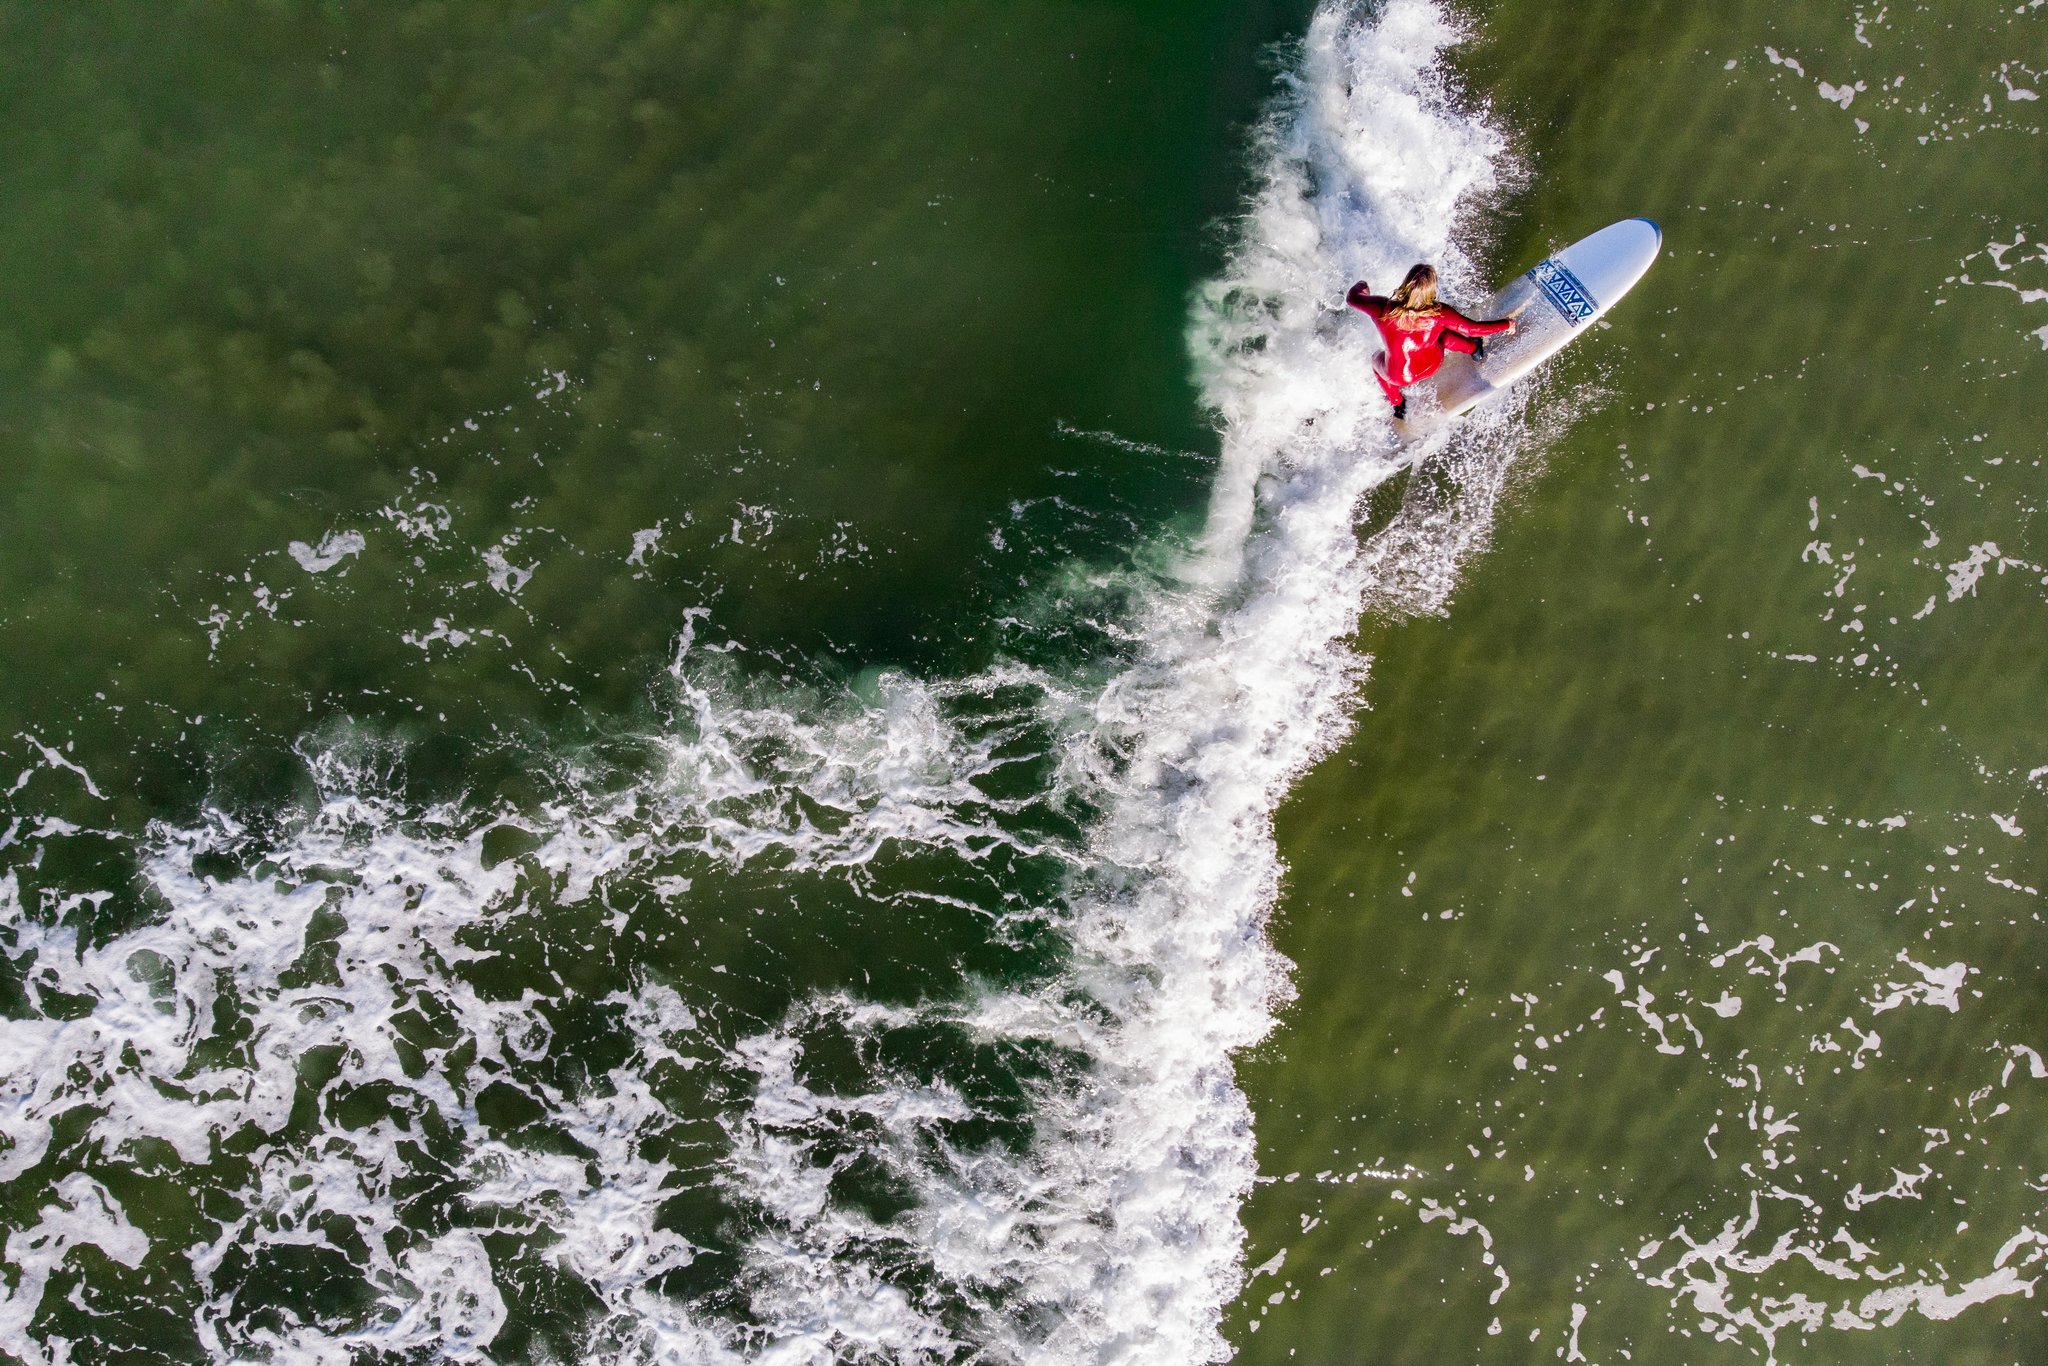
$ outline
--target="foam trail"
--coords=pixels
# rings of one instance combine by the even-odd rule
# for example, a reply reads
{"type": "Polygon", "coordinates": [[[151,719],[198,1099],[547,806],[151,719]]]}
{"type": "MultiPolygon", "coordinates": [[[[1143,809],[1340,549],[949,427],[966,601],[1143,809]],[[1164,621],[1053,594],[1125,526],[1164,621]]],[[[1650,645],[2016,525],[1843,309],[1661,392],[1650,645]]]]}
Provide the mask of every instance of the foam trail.
{"type": "MultiPolygon", "coordinates": [[[[1140,659],[1092,696],[1050,696],[1048,711],[1068,713],[1065,782],[1103,813],[1088,835],[1067,921],[1076,966],[1040,992],[987,998],[966,1007],[961,1022],[987,1035],[1058,1039],[1086,1050],[1089,1084],[1037,1094],[1037,1142],[1024,1158],[951,1151],[943,1170],[900,1164],[920,1185],[915,1238],[924,1255],[958,1282],[1010,1288],[1001,1310],[982,1319],[983,1348],[1015,1361],[1173,1363],[1227,1359],[1219,1316],[1242,1284],[1240,1206],[1255,1176],[1251,1113],[1232,1076],[1231,1055],[1263,1037],[1288,989],[1287,968],[1262,933],[1280,876],[1269,822],[1290,783],[1343,733],[1364,665],[1346,645],[1385,561],[1359,551],[1353,517],[1361,495],[1395,470],[1382,403],[1367,377],[1370,331],[1333,310],[1352,277],[1386,276],[1429,258],[1455,283],[1471,271],[1451,234],[1461,201],[1494,188],[1504,142],[1484,120],[1456,111],[1439,85],[1436,63],[1457,32],[1423,0],[1399,0],[1370,23],[1334,7],[1315,18],[1298,68],[1260,136],[1265,177],[1228,268],[1199,297],[1191,329],[1207,395],[1223,419],[1223,459],[1208,527],[1175,586],[1158,589],[1139,611],[1140,659]],[[1391,160],[1380,148],[1407,143],[1419,151],[1391,160]]],[[[1509,418],[1462,437],[1460,463],[1486,476],[1478,502],[1422,509],[1400,521],[1417,582],[1448,585],[1525,433],[1509,418]]],[[[761,1108],[802,1116],[777,1131],[798,1139],[824,1103],[781,1067],[760,1069],[761,1108]]],[[[821,1214],[759,1249],[763,1262],[802,1245],[816,1267],[854,1236],[841,1215],[821,1214]]],[[[778,1060],[811,1022],[792,1022],[755,1045],[778,1060]]]]}
{"type": "MultiPolygon", "coordinates": [[[[1029,1356],[1056,1361],[1187,1362],[1227,1358],[1217,1319],[1242,1282],[1239,1208],[1256,1172],[1249,1111],[1232,1075],[1231,1054],[1264,1036],[1287,989],[1287,967],[1263,936],[1280,877],[1270,818],[1291,783],[1343,734],[1364,664],[1348,649],[1374,565],[1358,551],[1354,520],[1360,495],[1394,471],[1383,407],[1366,374],[1371,330],[1332,310],[1352,278],[1387,278],[1419,259],[1434,260],[1454,284],[1472,273],[1452,236],[1461,202],[1494,188],[1504,141],[1483,119],[1456,111],[1441,88],[1437,62],[1457,33],[1433,4],[1397,0],[1369,22],[1331,6],[1314,18],[1299,65],[1260,135],[1265,177],[1226,270],[1199,297],[1192,330],[1206,395],[1223,419],[1223,453],[1208,527],[1179,589],[1156,597],[1141,628],[1147,655],[1094,703],[1092,736],[1130,757],[1106,785],[1106,815],[1089,843],[1098,864],[1075,909],[1080,984],[1115,1020],[1094,1042],[1100,1087],[1053,1107],[1060,1181],[1074,1210],[1107,1210],[1107,1218],[1061,1231],[1077,1246],[1093,1234],[1086,1289],[1067,1301],[1061,1326],[1029,1356]]],[[[1412,553],[1437,557],[1449,574],[1459,546],[1417,541],[1412,553]]]]}

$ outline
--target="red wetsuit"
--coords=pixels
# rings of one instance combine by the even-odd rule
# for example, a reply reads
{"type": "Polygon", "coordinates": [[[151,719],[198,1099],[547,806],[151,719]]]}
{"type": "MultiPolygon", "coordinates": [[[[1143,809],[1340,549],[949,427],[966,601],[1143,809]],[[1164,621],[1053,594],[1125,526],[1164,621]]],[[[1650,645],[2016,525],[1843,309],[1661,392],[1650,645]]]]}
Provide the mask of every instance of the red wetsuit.
{"type": "Polygon", "coordinates": [[[1438,305],[1432,313],[1389,318],[1387,297],[1369,294],[1366,282],[1360,281],[1350,289],[1346,302],[1374,319],[1384,341],[1385,354],[1375,359],[1375,373],[1390,404],[1398,405],[1402,402],[1401,388],[1435,374],[1448,350],[1471,355],[1477,348],[1476,339],[1509,331],[1514,325],[1511,319],[1488,322],[1474,320],[1445,305],[1438,305]]]}

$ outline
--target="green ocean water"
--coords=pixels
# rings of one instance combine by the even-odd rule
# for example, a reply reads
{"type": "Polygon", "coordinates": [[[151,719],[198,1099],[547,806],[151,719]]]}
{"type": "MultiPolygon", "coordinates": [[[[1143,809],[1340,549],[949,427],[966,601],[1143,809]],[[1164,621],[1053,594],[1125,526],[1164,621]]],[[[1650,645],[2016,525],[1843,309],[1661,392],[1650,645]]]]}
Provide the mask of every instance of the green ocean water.
{"type": "Polygon", "coordinates": [[[1604,397],[1524,469],[1483,553],[1440,615],[1378,617],[1361,634],[1375,661],[1356,735],[1292,794],[1278,822],[1290,874],[1274,940],[1297,964],[1300,995],[1276,1037],[1244,1066],[1269,1184],[1250,1203],[1251,1263],[1288,1255],[1232,1312],[1243,1360],[1937,1361],[2022,1362],[2048,1351],[2048,1326],[2031,1291],[1960,1306],[1880,1292],[1916,1282],[1957,1290],[2018,1261],[2007,1241],[2042,1225],[2040,1081],[2029,1059],[2042,1031],[2043,612],[2044,218],[2048,154],[2036,88],[2045,18],[2033,7],[1754,5],[1479,6],[1456,68],[1515,134],[1533,179],[1493,222],[1491,259],[1507,269],[1601,221],[1639,212],[1665,225],[1664,257],[1602,336],[1562,358],[1547,394],[1598,386],[1604,397]],[[1926,1004],[1917,964],[1964,965],[1954,1001],[1926,1004]],[[1844,108],[1821,96],[1821,81],[1855,91],[1844,108]],[[1686,1256],[1728,1233],[1721,1255],[1686,1256]]]}
{"type": "MultiPolygon", "coordinates": [[[[1347,10],[1346,75],[1317,87],[1300,54],[1314,4],[479,4],[450,3],[9,7],[0,18],[0,509],[0,870],[7,1250],[0,1353],[49,1360],[1273,1361],[2034,1361],[2048,1346],[2036,1285],[2047,1251],[2039,826],[2048,819],[2042,438],[2048,419],[2048,179],[2042,6],[1469,5],[1413,144],[1368,121],[1308,178],[1324,217],[1332,305],[1357,254],[1341,224],[1394,222],[1481,127],[1500,134],[1499,180],[1434,228],[1491,281],[1616,218],[1659,219],[1664,258],[1604,327],[1516,400],[1522,433],[1478,473],[1455,448],[1357,500],[1356,536],[1382,568],[1358,581],[1283,555],[1268,579],[1349,593],[1369,670],[1326,722],[1343,742],[1229,826],[1257,842],[1275,800],[1280,894],[1212,927],[1200,912],[1237,894],[1184,798],[1254,765],[1192,660],[1243,635],[1263,569],[1207,598],[1174,585],[1248,420],[1216,407],[1215,371],[1241,361],[1251,388],[1329,384],[1273,334],[1205,352],[1207,322],[1261,316],[1234,265],[1268,228],[1252,202],[1289,156],[1254,134],[1279,92],[1368,110],[1406,100],[1395,24],[1443,13],[1417,1],[1347,10]],[[1437,499],[1473,530],[1449,551],[1416,531],[1437,499]],[[1291,963],[1292,1000],[1271,997],[1260,933],[1291,963]]],[[[1374,460],[1358,453],[1271,451],[1273,478],[1374,460]]]]}

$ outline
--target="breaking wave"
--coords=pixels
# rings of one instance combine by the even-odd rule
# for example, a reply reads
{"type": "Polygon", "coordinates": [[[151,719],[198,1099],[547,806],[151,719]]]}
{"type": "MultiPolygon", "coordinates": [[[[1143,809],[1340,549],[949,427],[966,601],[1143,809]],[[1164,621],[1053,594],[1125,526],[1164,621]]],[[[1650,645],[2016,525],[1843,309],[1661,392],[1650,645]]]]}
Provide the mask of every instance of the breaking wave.
{"type": "Polygon", "coordinates": [[[1291,784],[1344,734],[1369,664],[1349,644],[1364,610],[1440,611],[1533,433],[1508,404],[1416,449],[1397,450],[1368,370],[1371,330],[1341,310],[1344,286],[1434,260],[1457,293],[1478,285],[1461,237],[1510,166],[1502,134],[1448,92],[1439,63],[1459,31],[1429,0],[1394,0],[1370,15],[1333,5],[1317,15],[1257,137],[1258,183],[1222,272],[1194,299],[1189,338],[1223,443],[1205,530],[1117,605],[1122,656],[1064,667],[1008,663],[953,681],[885,673],[845,687],[770,679],[684,624],[657,732],[619,756],[550,759],[530,805],[417,809],[403,799],[403,755],[371,735],[323,734],[303,747],[319,797],[280,830],[217,812],[195,828],[154,828],[145,855],[149,923],[93,942],[1,881],[10,958],[35,1009],[0,1026],[0,1176],[32,1213],[7,1236],[16,1282],[0,1289],[0,1345],[29,1362],[65,1359],[52,1291],[70,1249],[88,1244],[211,1358],[345,1362],[385,1353],[692,1362],[1183,1362],[1227,1359],[1220,1316],[1243,1283],[1240,1207],[1256,1176],[1252,1117],[1231,1059],[1266,1035],[1289,992],[1288,967],[1264,934],[1282,877],[1270,821],[1291,784]],[[1361,541],[1361,501],[1418,461],[1398,512],[1361,541]],[[920,954],[881,949],[883,930],[922,938],[920,954]]]}

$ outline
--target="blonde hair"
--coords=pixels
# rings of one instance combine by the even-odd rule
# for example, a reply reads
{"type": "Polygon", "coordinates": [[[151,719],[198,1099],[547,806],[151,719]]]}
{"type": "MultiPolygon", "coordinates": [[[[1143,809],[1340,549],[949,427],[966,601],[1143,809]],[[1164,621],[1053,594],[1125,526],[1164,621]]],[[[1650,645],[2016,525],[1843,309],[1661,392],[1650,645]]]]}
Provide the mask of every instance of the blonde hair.
{"type": "Polygon", "coordinates": [[[1436,297],[1438,274],[1432,265],[1416,264],[1407,274],[1398,288],[1389,296],[1387,313],[1395,315],[1410,316],[1425,316],[1439,311],[1440,307],[1436,297]]]}

